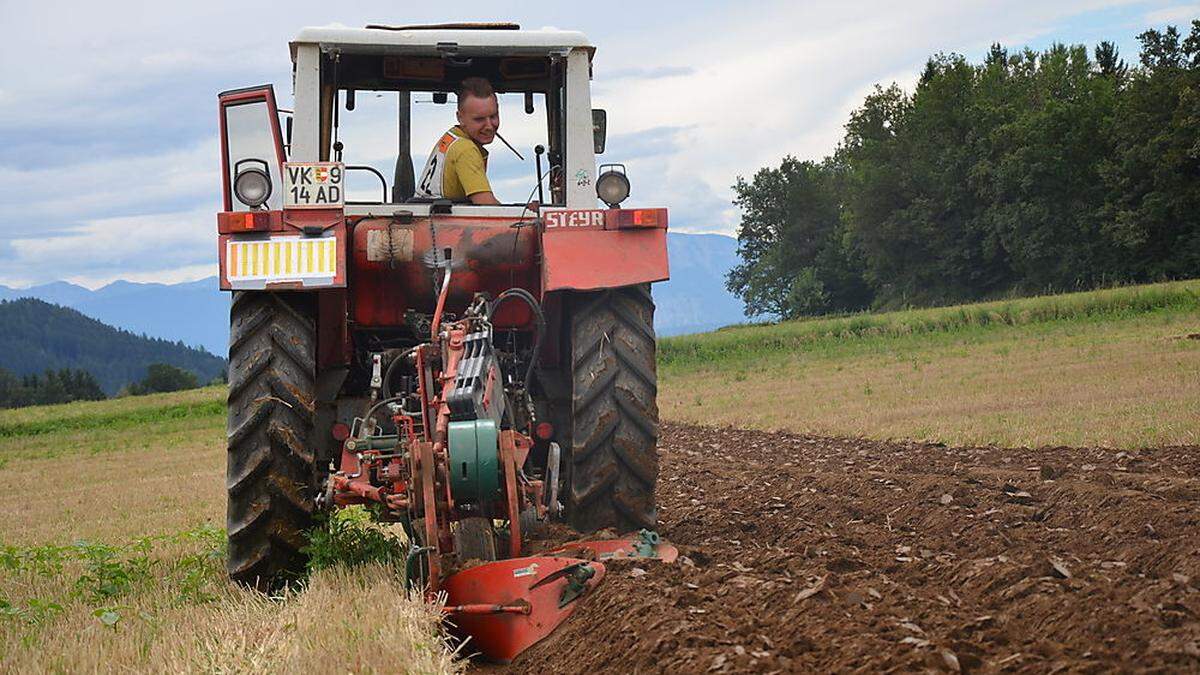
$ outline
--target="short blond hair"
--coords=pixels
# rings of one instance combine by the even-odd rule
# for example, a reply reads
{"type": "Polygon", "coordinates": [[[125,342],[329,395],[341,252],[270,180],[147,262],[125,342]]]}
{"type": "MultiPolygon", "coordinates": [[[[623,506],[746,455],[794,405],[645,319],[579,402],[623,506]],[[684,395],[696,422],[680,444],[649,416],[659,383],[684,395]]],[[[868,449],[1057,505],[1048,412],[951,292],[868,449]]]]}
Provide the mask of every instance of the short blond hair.
{"type": "Polygon", "coordinates": [[[463,79],[456,90],[457,106],[460,110],[467,95],[482,99],[496,96],[496,93],[492,85],[486,78],[474,76],[463,79]]]}

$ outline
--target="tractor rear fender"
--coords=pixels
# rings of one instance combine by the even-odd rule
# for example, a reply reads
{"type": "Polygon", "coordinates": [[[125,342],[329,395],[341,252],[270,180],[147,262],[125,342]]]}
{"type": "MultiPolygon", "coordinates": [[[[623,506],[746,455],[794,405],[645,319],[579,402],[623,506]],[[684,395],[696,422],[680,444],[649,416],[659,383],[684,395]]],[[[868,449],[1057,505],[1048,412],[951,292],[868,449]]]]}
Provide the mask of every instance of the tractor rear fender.
{"type": "Polygon", "coordinates": [[[667,209],[622,209],[566,210],[543,209],[545,226],[542,235],[542,291],[571,290],[598,290],[666,280],[669,276],[666,236],[667,228],[667,209]]]}

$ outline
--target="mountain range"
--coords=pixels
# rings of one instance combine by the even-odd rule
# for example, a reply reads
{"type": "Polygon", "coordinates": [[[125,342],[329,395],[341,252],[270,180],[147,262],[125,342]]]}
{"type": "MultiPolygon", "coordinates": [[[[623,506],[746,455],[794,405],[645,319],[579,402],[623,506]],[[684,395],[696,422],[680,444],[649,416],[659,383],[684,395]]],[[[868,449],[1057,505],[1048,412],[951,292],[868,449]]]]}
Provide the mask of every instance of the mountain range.
{"type": "MultiPolygon", "coordinates": [[[[94,290],[62,281],[21,289],[0,286],[0,301],[28,297],[74,309],[89,317],[132,333],[198,347],[223,357],[227,351],[229,294],[219,290],[216,277],[196,281],[174,284],[117,281],[94,290]]],[[[706,331],[730,324],[746,321],[740,301],[724,288],[725,275],[738,261],[735,239],[724,235],[668,233],[671,280],[653,285],[653,292],[657,306],[655,320],[657,334],[664,336],[706,331]]]]}
{"type": "Polygon", "coordinates": [[[181,343],[137,335],[108,325],[72,309],[31,298],[0,301],[0,368],[20,376],[40,374],[47,370],[80,369],[89,372],[107,395],[116,394],[122,387],[146,377],[150,364],[164,363],[190,371],[204,384],[225,373],[225,360],[204,351],[190,348],[181,343]]]}

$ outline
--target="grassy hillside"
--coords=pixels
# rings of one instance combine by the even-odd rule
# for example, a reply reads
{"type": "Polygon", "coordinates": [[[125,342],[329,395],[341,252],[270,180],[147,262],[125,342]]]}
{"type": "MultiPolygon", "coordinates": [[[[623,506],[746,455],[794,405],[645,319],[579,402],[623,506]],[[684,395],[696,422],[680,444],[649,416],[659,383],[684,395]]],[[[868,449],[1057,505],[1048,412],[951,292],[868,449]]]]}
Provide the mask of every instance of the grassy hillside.
{"type": "Polygon", "coordinates": [[[1195,412],[1200,406],[1200,339],[1200,280],[971,305],[730,328],[707,334],[663,339],[660,344],[660,407],[666,419],[837,435],[922,439],[958,444],[1042,445],[1046,444],[1130,446],[1199,442],[1200,429],[1195,412]]]}
{"type": "Polygon", "coordinates": [[[26,298],[12,301],[0,301],[0,367],[20,375],[41,373],[48,369],[82,369],[91,373],[107,394],[112,395],[125,385],[145,378],[147,366],[154,363],[166,363],[194,372],[202,383],[211,381],[225,370],[225,359],[178,343],[138,335],[101,323],[74,310],[26,298]]]}

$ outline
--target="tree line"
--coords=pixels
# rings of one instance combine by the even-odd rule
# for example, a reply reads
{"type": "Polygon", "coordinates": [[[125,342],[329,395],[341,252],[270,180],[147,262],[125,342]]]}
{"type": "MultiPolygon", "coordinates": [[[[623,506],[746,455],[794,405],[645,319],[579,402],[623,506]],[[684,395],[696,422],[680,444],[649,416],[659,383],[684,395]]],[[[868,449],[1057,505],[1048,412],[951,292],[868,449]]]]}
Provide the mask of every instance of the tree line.
{"type": "Polygon", "coordinates": [[[1185,38],[1175,27],[1141,33],[1138,63],[1128,65],[1111,42],[1094,47],[1055,45],[1046,50],[1011,53],[997,43],[977,65],[956,54],[931,57],[911,94],[895,84],[876,88],[851,115],[837,151],[818,162],[788,158],[735,183],[735,202],[743,211],[738,233],[740,263],[727,276],[727,287],[743,300],[748,314],[785,318],[868,309],[947,304],[1011,295],[1084,289],[1105,285],[1197,276],[1200,271],[1200,22],[1196,20],[1185,38]]]}
{"type": "Polygon", "coordinates": [[[0,408],[11,408],[38,405],[62,403],[80,400],[100,400],[107,397],[94,377],[87,370],[71,369],[47,370],[43,375],[31,374],[18,376],[0,367],[0,408]]]}
{"type": "MultiPolygon", "coordinates": [[[[78,369],[47,370],[43,375],[31,374],[20,376],[0,367],[0,409],[64,403],[85,400],[101,400],[107,397],[96,378],[86,370],[78,369]]],[[[169,364],[156,363],[148,366],[145,377],[122,388],[118,395],[141,395],[197,388],[201,384],[194,373],[169,364]]]]}
{"type": "Polygon", "coordinates": [[[30,297],[9,301],[0,301],[0,367],[21,376],[65,369],[86,371],[93,376],[107,395],[116,395],[122,388],[146,376],[150,364],[170,364],[196,374],[202,383],[224,376],[226,361],[206,352],[188,347],[182,343],[138,335],[105,324],[71,309],[54,305],[30,297]]]}

